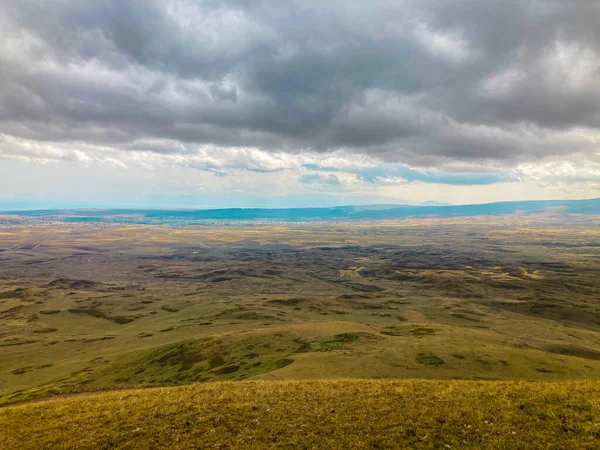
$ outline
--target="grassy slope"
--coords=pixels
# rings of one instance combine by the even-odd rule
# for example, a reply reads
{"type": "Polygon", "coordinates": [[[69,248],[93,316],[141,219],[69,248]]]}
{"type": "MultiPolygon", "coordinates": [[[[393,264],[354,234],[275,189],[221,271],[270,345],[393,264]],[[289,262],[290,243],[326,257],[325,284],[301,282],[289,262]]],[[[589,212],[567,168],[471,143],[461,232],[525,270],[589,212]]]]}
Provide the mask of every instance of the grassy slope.
{"type": "Polygon", "coordinates": [[[368,223],[212,228],[32,226],[0,229],[0,404],[20,402],[60,393],[170,385],[201,381],[366,378],[412,378],[562,381],[600,377],[600,277],[600,218],[554,223],[553,219],[519,217],[501,218],[368,223]],[[358,335],[357,339],[340,342],[339,335],[358,335]]]}
{"type": "Polygon", "coordinates": [[[533,228],[497,227],[497,219],[487,225],[419,229],[408,223],[338,231],[338,227],[310,230],[222,228],[211,231],[154,228],[51,230],[48,245],[25,251],[20,244],[37,245],[40,231],[0,232],[4,262],[0,267],[0,402],[14,402],[66,392],[213,381],[184,387],[100,393],[0,408],[0,448],[149,448],[152,443],[161,448],[387,448],[391,447],[472,448],[600,448],[599,381],[546,383],[550,381],[597,378],[600,373],[600,311],[597,307],[599,226],[533,228]],[[276,253],[271,261],[248,247],[288,242],[299,254],[276,253]],[[75,280],[99,280],[98,285],[57,285],[47,282],[66,273],[75,280]],[[438,381],[341,381],[345,378],[434,378],[438,381]],[[544,382],[447,381],[443,378],[528,379],[544,382]],[[248,378],[265,380],[300,379],[304,381],[221,382],[248,378]],[[384,291],[361,292],[360,285],[381,287],[384,291]],[[124,324],[114,319],[125,316],[136,319],[124,324]],[[360,247],[331,251],[332,245],[360,247]],[[305,381],[326,376],[338,381],[305,381]],[[203,260],[194,260],[204,247],[203,260]]]}
{"type": "MultiPolygon", "coordinates": [[[[0,405],[25,401],[62,393],[186,384],[193,382],[257,379],[269,380],[365,378],[502,379],[540,381],[562,381],[566,379],[594,379],[598,377],[600,361],[549,353],[530,348],[520,348],[495,339],[496,335],[484,330],[436,325],[427,327],[403,324],[394,329],[403,334],[391,336],[378,333],[368,325],[339,321],[297,324],[192,339],[130,352],[106,363],[104,358],[87,354],[88,365],[84,368],[45,383],[37,381],[38,385],[0,397],[0,405]],[[426,335],[412,332],[426,330],[426,335]]],[[[26,376],[33,378],[52,367],[39,369],[35,368],[24,374],[8,374],[16,379],[26,376]]]]}
{"type": "Polygon", "coordinates": [[[403,380],[340,380],[334,381],[224,382],[155,389],[118,391],[61,398],[40,402],[0,408],[0,448],[302,448],[598,448],[600,444],[600,382],[592,381],[552,383],[403,380]]]}

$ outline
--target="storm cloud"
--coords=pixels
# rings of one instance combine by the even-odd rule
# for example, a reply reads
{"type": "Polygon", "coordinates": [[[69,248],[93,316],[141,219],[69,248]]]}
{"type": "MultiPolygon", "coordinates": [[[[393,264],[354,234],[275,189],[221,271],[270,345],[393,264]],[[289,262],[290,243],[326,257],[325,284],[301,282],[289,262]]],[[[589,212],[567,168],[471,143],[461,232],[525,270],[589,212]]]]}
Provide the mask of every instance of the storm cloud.
{"type": "Polygon", "coordinates": [[[369,158],[382,164],[392,163],[451,172],[512,170],[544,159],[577,157],[577,161],[599,161],[600,121],[600,3],[586,0],[554,1],[409,0],[331,1],[269,1],[115,0],[43,2],[28,0],[5,0],[0,17],[0,156],[17,158],[35,154],[67,161],[114,157],[97,155],[103,151],[170,155],[190,166],[219,173],[228,167],[264,170],[247,156],[260,152],[268,170],[287,167],[286,155],[337,153],[369,158]]]}

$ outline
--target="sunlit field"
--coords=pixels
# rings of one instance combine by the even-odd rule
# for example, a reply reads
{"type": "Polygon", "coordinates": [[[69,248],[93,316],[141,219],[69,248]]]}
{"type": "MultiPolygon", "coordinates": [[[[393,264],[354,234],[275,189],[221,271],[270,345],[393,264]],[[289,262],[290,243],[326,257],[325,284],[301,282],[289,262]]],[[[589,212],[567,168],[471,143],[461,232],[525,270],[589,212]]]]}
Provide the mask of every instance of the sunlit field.
{"type": "Polygon", "coordinates": [[[0,402],[7,404],[66,393],[235,380],[278,380],[360,378],[402,378],[563,381],[600,378],[600,285],[600,233],[596,216],[561,219],[540,215],[370,222],[176,228],[164,226],[74,225],[3,227],[0,243],[0,402]]]}
{"type": "Polygon", "coordinates": [[[220,449],[249,448],[375,449],[382,448],[476,448],[496,449],[539,448],[573,449],[597,448],[600,437],[600,406],[598,394],[600,382],[536,383],[517,382],[406,380],[339,380],[335,381],[314,381],[207,383],[181,387],[122,391],[69,397],[0,409],[0,442],[12,449],[51,448],[171,448],[175,449],[216,448],[220,449]]]}

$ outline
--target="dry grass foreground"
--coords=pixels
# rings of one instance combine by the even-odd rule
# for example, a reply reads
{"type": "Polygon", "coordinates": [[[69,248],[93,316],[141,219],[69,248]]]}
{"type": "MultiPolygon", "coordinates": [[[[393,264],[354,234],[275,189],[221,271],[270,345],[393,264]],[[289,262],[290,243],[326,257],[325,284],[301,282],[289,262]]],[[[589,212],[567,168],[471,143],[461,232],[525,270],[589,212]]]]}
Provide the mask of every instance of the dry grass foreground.
{"type": "Polygon", "coordinates": [[[588,381],[552,383],[408,380],[346,380],[342,381],[271,381],[223,382],[176,387],[118,391],[73,396],[0,408],[0,449],[115,448],[142,449],[151,448],[193,449],[198,448],[308,448],[331,449],[367,448],[554,448],[561,449],[600,448],[600,382],[588,381]]]}

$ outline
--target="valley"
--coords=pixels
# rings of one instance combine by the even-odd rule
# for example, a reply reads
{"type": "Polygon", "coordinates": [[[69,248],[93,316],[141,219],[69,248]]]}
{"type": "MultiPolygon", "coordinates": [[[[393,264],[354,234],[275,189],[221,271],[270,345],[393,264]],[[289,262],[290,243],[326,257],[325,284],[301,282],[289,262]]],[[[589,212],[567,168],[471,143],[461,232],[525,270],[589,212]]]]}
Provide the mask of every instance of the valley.
{"type": "Polygon", "coordinates": [[[2,227],[0,233],[0,401],[3,405],[74,392],[239,380],[284,380],[326,378],[405,378],[556,381],[600,378],[600,220],[595,216],[538,214],[457,218],[419,218],[358,223],[330,222],[243,226],[191,227],[109,224],[72,224],[2,227]]]}

